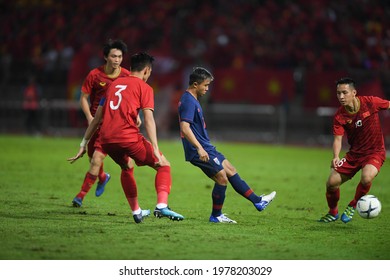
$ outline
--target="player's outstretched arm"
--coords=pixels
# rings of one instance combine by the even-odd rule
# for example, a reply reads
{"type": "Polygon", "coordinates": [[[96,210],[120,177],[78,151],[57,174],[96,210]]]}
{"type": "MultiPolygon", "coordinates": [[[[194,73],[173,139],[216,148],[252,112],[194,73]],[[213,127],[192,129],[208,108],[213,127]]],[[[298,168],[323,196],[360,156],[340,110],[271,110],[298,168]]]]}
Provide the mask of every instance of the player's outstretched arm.
{"type": "Polygon", "coordinates": [[[77,156],[72,157],[67,159],[71,164],[75,162],[78,159],[82,157],[83,157],[83,156],[86,152],[86,146],[81,146],[83,143],[82,144],[81,142],[79,152],[75,155],[77,156]]]}
{"type": "Polygon", "coordinates": [[[92,122],[93,118],[93,117],[90,111],[89,102],[89,95],[83,92],[81,92],[80,101],[80,106],[88,122],[88,125],[92,122]]]}
{"type": "Polygon", "coordinates": [[[339,155],[341,151],[342,145],[342,136],[340,135],[334,135],[334,139],[332,148],[333,150],[333,158],[331,163],[331,167],[334,168],[336,167],[340,160],[339,155]]]}
{"type": "Polygon", "coordinates": [[[86,151],[86,147],[90,139],[95,132],[99,125],[101,121],[102,117],[102,106],[99,106],[96,112],[95,117],[89,125],[85,133],[82,141],[80,144],[80,148],[78,153],[73,157],[66,159],[72,163],[73,163],[84,155],[86,151]]]}

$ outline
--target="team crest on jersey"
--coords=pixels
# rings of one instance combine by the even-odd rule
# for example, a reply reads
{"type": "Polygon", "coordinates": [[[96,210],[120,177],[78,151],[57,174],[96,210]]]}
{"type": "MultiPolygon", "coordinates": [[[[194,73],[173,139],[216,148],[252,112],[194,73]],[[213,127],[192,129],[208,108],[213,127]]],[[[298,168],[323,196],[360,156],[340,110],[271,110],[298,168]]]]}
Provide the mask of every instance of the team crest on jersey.
{"type": "Polygon", "coordinates": [[[355,122],[356,129],[358,127],[362,127],[362,120],[359,120],[355,122]]]}
{"type": "Polygon", "coordinates": [[[106,86],[106,82],[100,82],[99,85],[103,87],[106,86]]]}
{"type": "Polygon", "coordinates": [[[220,165],[220,162],[218,158],[216,157],[212,160],[218,165],[220,165]]]}

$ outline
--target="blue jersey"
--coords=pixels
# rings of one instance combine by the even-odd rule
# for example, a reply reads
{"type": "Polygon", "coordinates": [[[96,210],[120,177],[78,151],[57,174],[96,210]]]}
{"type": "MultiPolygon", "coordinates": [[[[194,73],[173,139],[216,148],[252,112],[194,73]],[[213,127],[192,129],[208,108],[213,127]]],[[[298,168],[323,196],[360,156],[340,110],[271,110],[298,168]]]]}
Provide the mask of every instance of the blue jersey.
{"type": "MultiPolygon", "coordinates": [[[[192,131],[196,138],[205,150],[208,151],[215,150],[215,147],[211,143],[207,131],[202,109],[198,100],[188,92],[185,92],[182,96],[179,103],[178,109],[179,119],[179,123],[184,121],[190,123],[190,127],[192,131]]],[[[198,154],[196,148],[182,135],[181,135],[185,156],[186,161],[190,161],[198,154]]]]}

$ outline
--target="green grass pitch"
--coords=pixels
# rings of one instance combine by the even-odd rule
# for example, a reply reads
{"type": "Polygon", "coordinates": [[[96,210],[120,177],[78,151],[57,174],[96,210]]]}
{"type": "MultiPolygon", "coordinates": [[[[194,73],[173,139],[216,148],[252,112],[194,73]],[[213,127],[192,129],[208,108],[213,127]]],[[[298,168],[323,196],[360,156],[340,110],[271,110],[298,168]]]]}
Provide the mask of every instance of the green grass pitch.
{"type": "MultiPolygon", "coordinates": [[[[325,196],[325,182],[327,178],[332,154],[331,148],[315,148],[217,142],[217,147],[234,165],[243,179],[259,194],[277,191],[276,200],[263,212],[257,212],[251,203],[237,194],[229,184],[223,212],[239,224],[212,224],[207,221],[211,211],[211,192],[213,184],[202,172],[185,161],[180,141],[164,141],[160,143],[160,148],[171,163],[173,184],[169,201],[171,208],[185,216],[185,220],[180,223],[148,216],[142,224],[135,224],[119,181],[120,168],[108,157],[105,161],[105,168],[112,176],[104,194],[98,198],[94,195],[95,185],[86,197],[82,208],[71,208],[71,201],[79,190],[89,164],[86,156],[72,165],[65,160],[77,152],[80,139],[44,138],[33,138],[1,135],[0,140],[2,151],[0,157],[0,222],[1,242],[0,259],[7,260],[223,260],[390,260],[390,162],[386,161],[370,192],[378,197],[382,203],[382,212],[376,219],[366,220],[356,215],[350,223],[344,224],[340,221],[330,224],[322,224],[315,221],[327,211],[325,196]]],[[[139,189],[139,199],[142,208],[154,210],[156,202],[154,183],[155,171],[147,167],[135,167],[135,174],[139,189]]],[[[339,206],[341,213],[353,196],[360,174],[342,186],[339,206]]]]}

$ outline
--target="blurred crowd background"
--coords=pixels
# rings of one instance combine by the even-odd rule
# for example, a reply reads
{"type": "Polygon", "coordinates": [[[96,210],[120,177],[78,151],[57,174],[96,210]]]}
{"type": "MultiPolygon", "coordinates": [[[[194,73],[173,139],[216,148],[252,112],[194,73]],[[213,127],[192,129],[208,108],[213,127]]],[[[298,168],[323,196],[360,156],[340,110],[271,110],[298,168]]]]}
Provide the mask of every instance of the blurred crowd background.
{"type": "MultiPolygon", "coordinates": [[[[145,50],[157,57],[151,82],[155,87],[157,104],[161,104],[159,114],[163,135],[169,136],[171,132],[176,133],[175,108],[178,96],[185,90],[188,71],[194,66],[200,65],[210,68],[215,75],[215,86],[204,103],[209,106],[208,118],[213,129],[230,130],[224,137],[244,139],[278,141],[286,142],[290,139],[304,143],[316,126],[318,134],[310,138],[312,142],[318,142],[320,137],[331,133],[327,124],[332,111],[317,110],[321,107],[335,107],[334,99],[325,95],[335,96],[334,81],[342,75],[350,76],[362,84],[368,92],[375,91],[375,95],[390,99],[390,2],[385,0],[327,0],[306,1],[300,0],[243,0],[174,0],[152,1],[130,0],[93,1],[17,0],[13,1],[0,1],[0,47],[2,111],[0,115],[0,132],[4,133],[25,131],[18,107],[22,108],[23,90],[32,79],[40,86],[41,94],[40,134],[78,134],[86,125],[77,106],[80,86],[90,69],[103,64],[102,45],[110,38],[123,40],[128,44],[129,54],[145,50]],[[234,115],[238,128],[231,131],[234,121],[224,117],[220,120],[223,114],[234,115]],[[252,97],[269,94],[272,98],[252,97]],[[262,126],[272,132],[265,135],[262,126]],[[225,129],[221,121],[229,122],[225,129]],[[225,98],[229,91],[234,92],[225,98]]],[[[126,55],[123,66],[129,67],[126,55]]]]}

